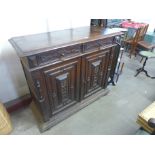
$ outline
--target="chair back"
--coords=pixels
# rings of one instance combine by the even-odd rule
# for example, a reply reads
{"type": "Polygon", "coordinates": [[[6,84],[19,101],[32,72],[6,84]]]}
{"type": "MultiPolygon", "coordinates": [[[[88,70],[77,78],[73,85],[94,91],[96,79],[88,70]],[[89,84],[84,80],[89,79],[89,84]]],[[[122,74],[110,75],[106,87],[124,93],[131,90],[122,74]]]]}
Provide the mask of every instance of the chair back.
{"type": "Polygon", "coordinates": [[[124,42],[131,46],[130,55],[130,57],[131,59],[131,55],[134,53],[136,56],[136,47],[139,41],[145,40],[144,39],[145,35],[147,31],[149,25],[147,24],[142,24],[141,27],[137,28],[138,29],[132,28],[128,28],[128,32],[124,42]]]}
{"type": "Polygon", "coordinates": [[[136,29],[134,28],[128,28],[128,30],[125,37],[125,40],[129,40],[134,38],[136,33],[136,29]]]}
{"type": "Polygon", "coordinates": [[[145,35],[147,31],[149,24],[147,24],[137,29],[133,28],[128,28],[128,31],[126,35],[125,40],[132,40],[133,42],[137,42],[143,40],[144,40],[145,35]]]}
{"type": "Polygon", "coordinates": [[[144,25],[146,26],[140,27],[138,39],[138,41],[140,41],[144,40],[144,38],[146,34],[149,24],[144,25]]]}
{"type": "MultiPolygon", "coordinates": [[[[145,35],[143,36],[145,37],[147,31],[149,26],[149,24],[146,24],[144,32],[145,35]]],[[[144,39],[145,38],[143,38],[143,39],[144,39]]]]}

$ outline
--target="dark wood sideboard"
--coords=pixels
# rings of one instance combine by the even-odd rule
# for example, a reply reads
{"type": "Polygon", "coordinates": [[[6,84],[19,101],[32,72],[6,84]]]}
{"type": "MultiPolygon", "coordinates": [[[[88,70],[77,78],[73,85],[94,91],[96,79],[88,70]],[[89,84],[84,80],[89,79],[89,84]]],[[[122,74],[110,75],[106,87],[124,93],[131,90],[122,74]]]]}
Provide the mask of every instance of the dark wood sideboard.
{"type": "Polygon", "coordinates": [[[64,30],[17,37],[12,37],[9,41],[15,49],[20,58],[27,81],[33,100],[31,107],[38,121],[40,131],[44,131],[48,129],[86,106],[100,97],[108,93],[107,85],[109,77],[113,78],[120,47],[115,41],[115,37],[121,35],[123,33],[112,29],[96,27],[80,27],[82,28],[68,29],[64,30]]]}

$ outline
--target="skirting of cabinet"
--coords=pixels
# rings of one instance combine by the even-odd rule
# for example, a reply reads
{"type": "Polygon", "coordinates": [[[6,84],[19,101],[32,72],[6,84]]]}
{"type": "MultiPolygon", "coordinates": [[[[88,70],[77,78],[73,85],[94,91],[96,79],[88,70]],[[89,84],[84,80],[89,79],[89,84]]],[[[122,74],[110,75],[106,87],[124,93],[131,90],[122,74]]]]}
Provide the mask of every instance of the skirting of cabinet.
{"type": "Polygon", "coordinates": [[[96,100],[103,96],[107,95],[109,92],[108,88],[104,89],[98,92],[76,104],[65,110],[60,113],[59,113],[51,118],[50,119],[49,121],[45,122],[43,122],[42,116],[41,114],[36,107],[35,103],[34,102],[33,100],[31,104],[30,106],[35,117],[37,121],[38,126],[40,130],[40,132],[43,132],[49,129],[53,126],[57,124],[70,116],[74,114],[83,108],[87,106],[96,100]]]}

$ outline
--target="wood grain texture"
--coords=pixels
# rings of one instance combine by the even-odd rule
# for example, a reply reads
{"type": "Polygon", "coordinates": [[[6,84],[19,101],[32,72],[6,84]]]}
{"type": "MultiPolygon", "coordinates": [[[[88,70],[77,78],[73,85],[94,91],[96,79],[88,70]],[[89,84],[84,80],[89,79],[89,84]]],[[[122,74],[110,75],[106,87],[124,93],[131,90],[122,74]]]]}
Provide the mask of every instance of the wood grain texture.
{"type": "Polygon", "coordinates": [[[37,34],[30,35],[17,37],[14,37],[9,40],[11,43],[16,49],[20,57],[32,55],[55,49],[62,47],[65,47],[82,43],[84,43],[97,40],[100,39],[108,38],[123,34],[123,33],[117,30],[110,29],[110,28],[95,27],[91,26],[93,27],[84,27],[80,28],[70,29],[63,30],[50,32],[37,34]]]}

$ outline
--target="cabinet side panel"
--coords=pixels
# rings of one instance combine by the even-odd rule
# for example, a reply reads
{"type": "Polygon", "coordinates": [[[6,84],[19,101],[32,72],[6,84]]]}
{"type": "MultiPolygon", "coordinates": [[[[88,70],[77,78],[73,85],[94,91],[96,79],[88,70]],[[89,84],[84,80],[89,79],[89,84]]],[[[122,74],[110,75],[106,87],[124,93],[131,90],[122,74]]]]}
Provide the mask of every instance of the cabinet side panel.
{"type": "Polygon", "coordinates": [[[41,113],[43,117],[44,122],[45,121],[48,121],[51,116],[51,112],[49,104],[48,96],[47,95],[46,86],[44,82],[43,76],[41,75],[40,71],[30,72],[23,66],[23,67],[25,74],[26,78],[30,91],[31,94],[36,105],[41,113]]]}

